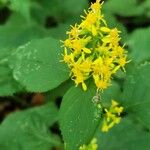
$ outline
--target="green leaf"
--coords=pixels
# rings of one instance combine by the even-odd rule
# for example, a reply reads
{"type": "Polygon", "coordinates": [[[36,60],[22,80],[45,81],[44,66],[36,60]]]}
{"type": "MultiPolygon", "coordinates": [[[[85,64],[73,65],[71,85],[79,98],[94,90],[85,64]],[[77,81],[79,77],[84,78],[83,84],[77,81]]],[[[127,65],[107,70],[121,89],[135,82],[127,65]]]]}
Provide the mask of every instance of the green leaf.
{"type": "Polygon", "coordinates": [[[150,17],[150,13],[149,8],[150,10],[150,4],[149,0],[145,0],[143,3],[143,7],[144,7],[147,18],[149,18],[150,17]],[[147,10],[148,10],[148,11],[147,12],[147,10]]]}
{"type": "Polygon", "coordinates": [[[14,113],[8,116],[3,122],[0,127],[0,145],[1,149],[6,150],[19,150],[23,148],[25,150],[49,150],[54,146],[58,146],[60,143],[59,139],[50,133],[48,129],[50,125],[51,125],[57,120],[57,116],[58,112],[55,106],[51,103],[47,104],[39,107],[30,109],[25,111],[14,113]]]}
{"type": "Polygon", "coordinates": [[[129,74],[124,84],[124,87],[122,96],[121,101],[122,99],[122,104],[129,115],[130,118],[136,121],[143,126],[143,127],[148,129],[149,131],[150,129],[150,115],[149,111],[150,103],[150,91],[149,93],[150,85],[150,77],[149,79],[150,73],[150,64],[147,64],[135,69],[133,74],[129,74]]]}
{"type": "Polygon", "coordinates": [[[81,88],[77,87],[72,87],[65,95],[62,102],[59,114],[60,114],[59,121],[60,119],[60,125],[64,141],[65,141],[65,149],[68,150],[78,150],[79,147],[84,144],[88,144],[91,140],[98,126],[100,121],[100,117],[102,112],[96,107],[92,101],[93,96],[95,96],[96,89],[92,86],[90,85],[89,84],[88,89],[85,93],[81,88]]]}
{"type": "Polygon", "coordinates": [[[109,87],[101,93],[101,100],[104,107],[110,106],[111,104],[111,100],[115,100],[118,101],[118,97],[120,96],[121,92],[121,86],[115,82],[113,81],[111,86],[109,87]]]}
{"type": "Polygon", "coordinates": [[[145,6],[141,5],[137,3],[137,0],[120,0],[122,1],[118,0],[108,0],[104,5],[104,9],[109,12],[111,12],[111,14],[116,14],[127,17],[128,16],[135,16],[144,15],[142,14],[146,13],[146,11],[145,6]]]}
{"type": "Polygon", "coordinates": [[[129,47],[131,50],[131,58],[134,62],[139,63],[143,63],[145,61],[150,59],[150,54],[149,50],[150,48],[149,44],[150,34],[150,28],[146,28],[144,29],[139,29],[134,31],[131,35],[128,42],[129,47]]]}
{"type": "MultiPolygon", "coordinates": [[[[73,18],[80,15],[83,11],[88,5],[88,1],[86,0],[66,0],[62,2],[61,0],[43,0],[45,1],[40,1],[39,4],[39,10],[41,10],[40,13],[41,13],[45,12],[44,13],[50,16],[52,16],[57,19],[55,20],[62,21],[67,20],[71,18],[73,18]],[[72,8],[76,7],[75,8],[75,9],[72,8]],[[43,12],[42,10],[43,8],[43,12]]],[[[34,14],[37,15],[39,13],[38,10],[37,13],[34,14]]]]}
{"type": "Polygon", "coordinates": [[[43,38],[45,39],[33,40],[19,47],[13,52],[11,57],[10,58],[10,65],[13,70],[13,75],[15,79],[29,91],[36,92],[42,92],[50,90],[56,87],[69,78],[69,75],[68,70],[65,64],[59,61],[62,59],[61,52],[62,54],[62,48],[60,47],[60,43],[59,41],[52,38],[43,38]]]}
{"type": "Polygon", "coordinates": [[[17,83],[13,78],[12,71],[8,66],[0,66],[0,96],[10,96],[17,92],[23,91],[22,90],[22,86],[17,83]]]}
{"type": "Polygon", "coordinates": [[[47,31],[49,34],[51,36],[58,39],[62,40],[67,38],[66,30],[67,32],[70,26],[70,24],[68,23],[65,24],[59,24],[57,27],[51,28],[48,30],[47,31]]]}
{"type": "Polygon", "coordinates": [[[43,29],[38,27],[35,24],[31,23],[32,24],[27,24],[24,19],[23,19],[18,15],[12,15],[9,19],[9,21],[4,25],[0,26],[0,41],[1,39],[0,48],[0,89],[0,95],[3,96],[8,96],[14,94],[14,93],[22,91],[23,88],[22,87],[13,77],[13,73],[12,69],[8,66],[9,57],[14,47],[19,47],[17,46],[23,44],[32,39],[36,38],[43,37],[44,33],[43,29]],[[34,32],[33,30],[34,28],[34,32]]]}
{"type": "Polygon", "coordinates": [[[7,49],[0,49],[0,96],[9,96],[13,94],[22,90],[21,84],[20,86],[19,83],[16,82],[13,77],[12,71],[8,65],[8,55],[10,55],[11,50],[7,49]]]}
{"type": "Polygon", "coordinates": [[[125,118],[121,120],[120,124],[117,125],[112,128],[109,132],[105,133],[101,133],[99,129],[97,132],[98,145],[101,150],[144,150],[149,150],[150,146],[149,140],[150,142],[150,136],[149,132],[145,131],[140,128],[136,127],[136,126],[130,119],[126,118],[125,118]]]}

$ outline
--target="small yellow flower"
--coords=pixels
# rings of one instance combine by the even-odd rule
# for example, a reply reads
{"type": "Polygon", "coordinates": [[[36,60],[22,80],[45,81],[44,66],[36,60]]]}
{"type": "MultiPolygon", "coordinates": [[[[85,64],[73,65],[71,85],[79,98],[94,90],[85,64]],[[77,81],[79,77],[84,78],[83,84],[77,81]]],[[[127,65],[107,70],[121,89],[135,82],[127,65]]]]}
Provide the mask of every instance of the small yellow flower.
{"type": "Polygon", "coordinates": [[[94,3],[90,5],[92,6],[89,8],[91,8],[93,12],[97,14],[98,12],[99,14],[101,9],[100,0],[98,0],[94,3]]]}
{"type": "Polygon", "coordinates": [[[70,32],[67,32],[67,33],[70,37],[71,38],[78,38],[79,34],[80,34],[80,30],[77,24],[74,25],[76,26],[71,26],[72,28],[70,32]]]}
{"type": "Polygon", "coordinates": [[[82,87],[85,92],[87,89],[87,87],[85,83],[83,81],[82,83],[82,87]]]}
{"type": "Polygon", "coordinates": [[[101,130],[103,132],[108,132],[110,128],[111,129],[115,124],[119,124],[121,120],[121,117],[120,116],[123,111],[123,107],[118,105],[120,104],[114,100],[112,100],[111,103],[111,105],[109,109],[105,109],[104,119],[103,122],[101,130]]]}
{"type": "Polygon", "coordinates": [[[123,70],[125,73],[125,68],[124,68],[126,63],[129,63],[130,61],[131,60],[128,61],[126,60],[127,58],[126,54],[125,56],[119,58],[118,60],[118,64],[123,70]]]}
{"type": "Polygon", "coordinates": [[[66,63],[73,63],[74,61],[74,56],[71,52],[71,54],[67,54],[67,51],[65,47],[64,52],[63,58],[64,57],[63,61],[66,63]]]}
{"type": "Polygon", "coordinates": [[[105,33],[109,33],[111,30],[107,27],[102,27],[99,29],[105,33]]]}
{"type": "Polygon", "coordinates": [[[103,124],[101,131],[104,132],[108,132],[109,128],[109,127],[106,121],[104,119],[103,124]]]}
{"type": "Polygon", "coordinates": [[[73,42],[69,39],[66,39],[64,42],[64,46],[67,47],[71,48],[72,47],[72,43],[70,42],[73,42]]]}
{"type": "Polygon", "coordinates": [[[112,103],[111,107],[113,107],[113,108],[119,105],[119,103],[114,100],[112,100],[111,103],[112,103]]]}
{"type": "Polygon", "coordinates": [[[120,115],[122,113],[123,109],[123,107],[115,107],[114,109],[117,114],[120,115]]]}
{"type": "Polygon", "coordinates": [[[105,89],[109,86],[109,82],[106,80],[97,80],[99,81],[95,81],[95,83],[98,89],[104,90],[105,89]]]}
{"type": "Polygon", "coordinates": [[[98,149],[97,140],[95,137],[90,143],[89,145],[83,145],[79,147],[79,150],[97,150],[98,149]]]}
{"type": "Polygon", "coordinates": [[[119,41],[120,41],[119,35],[120,31],[119,31],[115,28],[111,30],[109,35],[110,39],[110,44],[112,44],[112,46],[116,46],[115,47],[119,45],[119,41]]]}
{"type": "Polygon", "coordinates": [[[89,12],[86,17],[83,17],[83,19],[84,19],[80,25],[81,28],[84,28],[89,30],[90,32],[92,28],[92,27],[96,22],[98,18],[97,17],[95,14],[96,13],[90,12],[89,12]]]}

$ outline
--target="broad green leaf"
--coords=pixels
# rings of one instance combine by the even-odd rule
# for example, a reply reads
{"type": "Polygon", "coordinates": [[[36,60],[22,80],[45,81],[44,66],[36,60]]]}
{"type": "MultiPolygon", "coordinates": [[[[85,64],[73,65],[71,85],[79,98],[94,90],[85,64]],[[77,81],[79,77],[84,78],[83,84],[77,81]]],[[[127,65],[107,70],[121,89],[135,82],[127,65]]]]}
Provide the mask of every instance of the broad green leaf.
{"type": "Polygon", "coordinates": [[[150,103],[150,91],[149,93],[150,87],[150,77],[149,79],[150,73],[150,64],[145,64],[145,65],[138,67],[140,68],[135,69],[133,74],[129,74],[124,84],[124,87],[122,97],[121,96],[122,103],[126,110],[129,115],[130,118],[133,119],[143,126],[149,130],[150,128],[150,115],[149,111],[150,103]]]}
{"type": "Polygon", "coordinates": [[[92,101],[93,96],[95,96],[96,89],[92,86],[90,86],[92,85],[88,86],[88,89],[85,93],[81,88],[77,87],[72,87],[65,95],[62,101],[62,102],[59,114],[60,114],[59,118],[60,122],[60,126],[65,144],[65,149],[68,150],[78,150],[79,147],[84,144],[88,144],[91,140],[99,124],[101,118],[101,114],[102,112],[96,107],[92,101]]]}
{"type": "Polygon", "coordinates": [[[44,33],[41,28],[39,28],[32,23],[31,24],[27,24],[19,15],[12,15],[9,20],[5,25],[0,26],[0,41],[1,39],[0,48],[0,95],[2,96],[6,96],[11,95],[17,92],[22,91],[22,88],[19,83],[17,83],[13,77],[12,69],[8,66],[8,63],[10,54],[14,47],[16,47],[19,45],[23,44],[32,39],[42,37],[44,33]],[[34,28],[34,32],[33,30],[34,28]],[[36,34],[35,32],[36,30],[36,34]]]}
{"type": "Polygon", "coordinates": [[[150,142],[150,136],[149,132],[137,127],[135,123],[133,123],[130,119],[126,118],[123,118],[120,123],[112,128],[109,132],[105,133],[101,133],[99,129],[97,132],[98,145],[99,149],[104,150],[144,150],[149,150],[150,146],[149,140],[150,142]]]}
{"type": "Polygon", "coordinates": [[[145,61],[150,59],[150,50],[149,52],[150,47],[149,43],[150,35],[150,28],[145,28],[143,29],[139,29],[134,31],[131,35],[128,41],[128,44],[131,51],[131,56],[134,62],[139,63],[143,63],[145,61]]]}
{"type": "Polygon", "coordinates": [[[47,104],[39,107],[30,109],[25,111],[19,112],[14,113],[8,116],[2,123],[0,127],[0,145],[1,149],[6,150],[18,150],[22,149],[27,150],[51,150],[52,147],[55,146],[59,145],[60,143],[59,139],[52,135],[48,129],[50,125],[51,125],[56,121],[58,112],[55,106],[51,103],[47,104]]]}
{"type": "Polygon", "coordinates": [[[65,64],[61,62],[62,58],[61,53],[62,53],[62,49],[60,46],[60,41],[56,40],[52,38],[43,38],[45,39],[33,40],[23,45],[14,50],[10,58],[10,65],[13,70],[13,75],[15,79],[29,91],[36,92],[42,92],[50,90],[56,87],[69,78],[69,75],[68,70],[65,64]]]}

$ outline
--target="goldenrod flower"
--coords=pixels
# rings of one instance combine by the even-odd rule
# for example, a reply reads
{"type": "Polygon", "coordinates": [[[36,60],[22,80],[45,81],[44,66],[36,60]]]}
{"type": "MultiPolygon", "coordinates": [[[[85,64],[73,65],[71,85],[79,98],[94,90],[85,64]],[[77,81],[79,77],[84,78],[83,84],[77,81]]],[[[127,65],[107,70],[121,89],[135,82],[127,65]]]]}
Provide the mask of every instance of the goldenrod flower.
{"type": "Polygon", "coordinates": [[[95,84],[98,90],[103,90],[110,86],[112,77],[119,69],[125,70],[125,64],[128,63],[127,58],[127,53],[122,46],[119,45],[120,40],[119,33],[121,32],[116,29],[118,28],[111,29],[107,26],[106,22],[101,12],[102,5],[99,0],[95,0],[97,1],[91,5],[87,12],[85,10],[85,16],[81,16],[83,19],[80,24],[75,24],[75,26],[71,26],[71,30],[67,32],[69,38],[63,41],[64,50],[63,59],[65,63],[67,63],[71,71],[70,76],[75,81],[76,86],[81,83],[83,90],[87,90],[87,87],[85,81],[90,78],[93,78],[95,84]]]}
{"type": "Polygon", "coordinates": [[[112,100],[111,105],[111,106],[109,109],[105,109],[104,120],[103,119],[102,130],[101,128],[102,132],[108,132],[109,130],[110,129],[116,124],[120,123],[121,119],[121,118],[120,116],[123,111],[123,107],[122,106],[118,106],[120,105],[114,100],[112,100]]]}
{"type": "Polygon", "coordinates": [[[97,150],[98,149],[97,140],[98,139],[94,138],[89,145],[86,145],[80,146],[79,150],[97,150]]]}

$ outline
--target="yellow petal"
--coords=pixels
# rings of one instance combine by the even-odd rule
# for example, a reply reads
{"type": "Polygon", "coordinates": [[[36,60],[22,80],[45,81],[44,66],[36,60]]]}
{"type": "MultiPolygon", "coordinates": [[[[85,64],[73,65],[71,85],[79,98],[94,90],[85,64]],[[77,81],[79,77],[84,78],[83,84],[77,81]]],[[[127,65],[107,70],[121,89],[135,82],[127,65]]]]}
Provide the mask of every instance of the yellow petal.
{"type": "Polygon", "coordinates": [[[110,106],[114,107],[118,105],[118,104],[119,103],[114,100],[111,101],[112,105],[110,106]]]}
{"type": "Polygon", "coordinates": [[[82,87],[85,92],[87,89],[87,87],[85,83],[83,81],[82,83],[82,87]]]}
{"type": "Polygon", "coordinates": [[[83,51],[81,56],[84,61],[85,59],[85,55],[83,51]]]}
{"type": "Polygon", "coordinates": [[[101,131],[104,132],[108,132],[109,128],[106,122],[107,121],[104,121],[102,127],[101,131]]]}
{"type": "Polygon", "coordinates": [[[92,29],[92,31],[91,29],[93,36],[96,36],[97,35],[97,31],[95,26],[93,24],[92,29]]]}
{"type": "Polygon", "coordinates": [[[111,30],[109,28],[105,27],[101,27],[100,30],[104,32],[110,32],[111,30]]]}
{"type": "Polygon", "coordinates": [[[112,74],[115,74],[120,68],[120,66],[116,66],[112,71],[112,74]]]}
{"type": "Polygon", "coordinates": [[[110,37],[106,36],[101,40],[105,43],[110,43],[110,37]]]}
{"type": "Polygon", "coordinates": [[[87,48],[86,49],[85,47],[81,49],[86,53],[91,53],[91,50],[87,48]]]}

